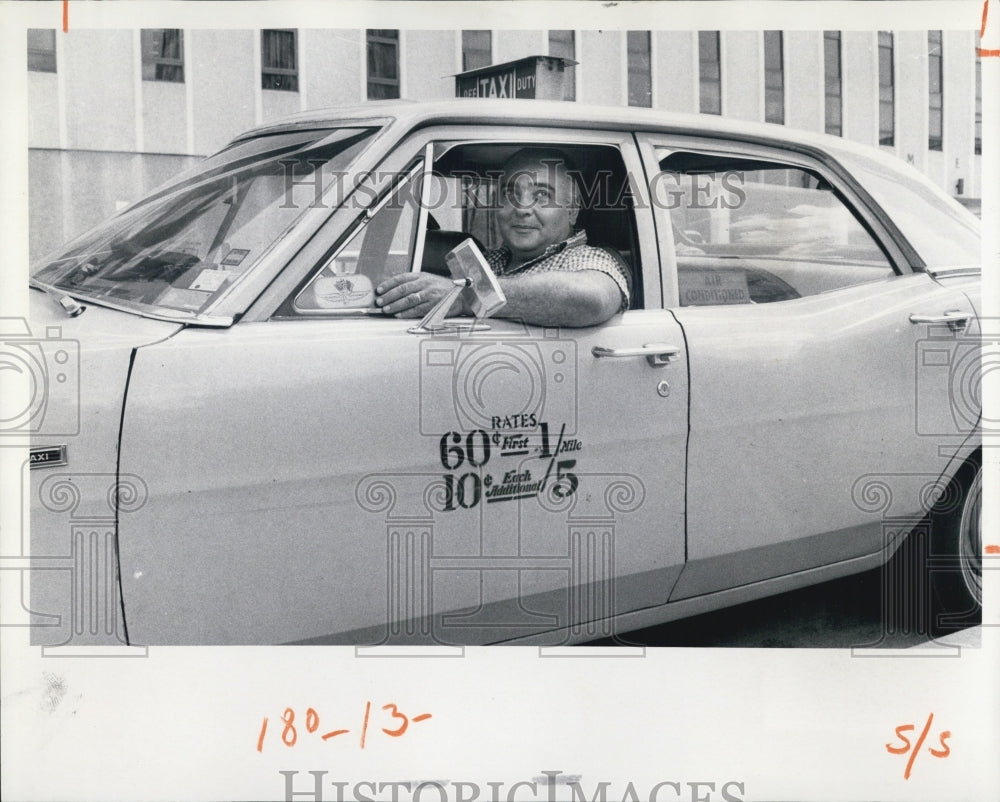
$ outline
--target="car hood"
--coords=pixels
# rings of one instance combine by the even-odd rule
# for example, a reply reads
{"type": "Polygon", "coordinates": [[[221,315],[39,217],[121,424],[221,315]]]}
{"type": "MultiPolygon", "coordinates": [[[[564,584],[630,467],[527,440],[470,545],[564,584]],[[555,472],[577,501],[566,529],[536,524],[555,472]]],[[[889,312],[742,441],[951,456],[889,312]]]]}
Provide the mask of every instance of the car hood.
{"type": "Polygon", "coordinates": [[[117,463],[120,427],[134,349],[169,338],[183,326],[91,305],[72,318],[43,290],[30,290],[29,321],[8,318],[4,350],[20,356],[18,373],[26,373],[23,396],[29,411],[19,428],[29,435],[33,459],[25,467],[22,481],[30,484],[30,539],[32,564],[57,570],[31,571],[31,606],[36,625],[32,642],[50,644],[87,637],[107,641],[117,625],[117,596],[110,584],[101,590],[106,609],[99,615],[92,609],[85,615],[73,604],[85,578],[77,575],[87,563],[86,582],[101,574],[103,581],[114,577],[116,521],[120,506],[142,503],[142,477],[117,477],[117,463]],[[96,555],[100,565],[89,565],[88,558],[96,555]]]}

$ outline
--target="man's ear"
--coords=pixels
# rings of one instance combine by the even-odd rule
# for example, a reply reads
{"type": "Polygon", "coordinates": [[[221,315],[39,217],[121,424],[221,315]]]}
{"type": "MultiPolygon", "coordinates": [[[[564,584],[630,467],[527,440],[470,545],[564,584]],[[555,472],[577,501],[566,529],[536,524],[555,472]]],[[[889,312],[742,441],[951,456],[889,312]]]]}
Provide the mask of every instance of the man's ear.
{"type": "Polygon", "coordinates": [[[580,207],[576,205],[572,205],[568,207],[569,217],[569,221],[571,226],[575,226],[579,213],[580,207]]]}

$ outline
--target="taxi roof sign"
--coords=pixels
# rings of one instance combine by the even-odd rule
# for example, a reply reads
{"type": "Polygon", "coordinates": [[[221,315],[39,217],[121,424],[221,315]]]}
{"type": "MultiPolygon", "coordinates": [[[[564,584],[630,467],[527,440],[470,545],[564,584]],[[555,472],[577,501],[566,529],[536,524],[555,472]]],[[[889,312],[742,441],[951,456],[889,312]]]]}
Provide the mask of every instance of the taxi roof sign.
{"type": "Polygon", "coordinates": [[[553,56],[529,56],[516,60],[455,74],[456,97],[565,100],[565,68],[577,64],[575,60],[553,56]]]}

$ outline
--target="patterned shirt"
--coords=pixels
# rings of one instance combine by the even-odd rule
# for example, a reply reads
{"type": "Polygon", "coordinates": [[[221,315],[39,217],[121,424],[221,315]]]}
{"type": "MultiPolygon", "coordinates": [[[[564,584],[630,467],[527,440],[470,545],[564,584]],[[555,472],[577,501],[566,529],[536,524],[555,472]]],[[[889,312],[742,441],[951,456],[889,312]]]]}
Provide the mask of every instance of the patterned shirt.
{"type": "Polygon", "coordinates": [[[604,273],[613,279],[621,292],[622,300],[620,311],[626,311],[629,306],[629,295],[627,278],[617,260],[606,251],[600,248],[588,246],[586,232],[581,230],[562,242],[548,246],[541,255],[512,270],[508,269],[512,255],[509,249],[504,246],[484,253],[491,269],[499,276],[520,275],[553,271],[571,271],[594,270],[604,273]]]}

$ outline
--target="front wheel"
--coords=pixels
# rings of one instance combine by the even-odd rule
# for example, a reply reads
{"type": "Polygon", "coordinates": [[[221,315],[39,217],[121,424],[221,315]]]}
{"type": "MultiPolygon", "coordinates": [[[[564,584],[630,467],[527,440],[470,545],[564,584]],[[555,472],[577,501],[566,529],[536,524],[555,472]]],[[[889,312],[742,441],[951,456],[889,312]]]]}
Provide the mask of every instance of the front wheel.
{"type": "Polygon", "coordinates": [[[945,634],[979,623],[981,619],[982,593],[982,538],[981,533],[982,477],[981,457],[976,453],[962,468],[952,480],[943,498],[930,513],[931,551],[927,565],[927,573],[934,600],[933,630],[938,634],[945,634]]]}

